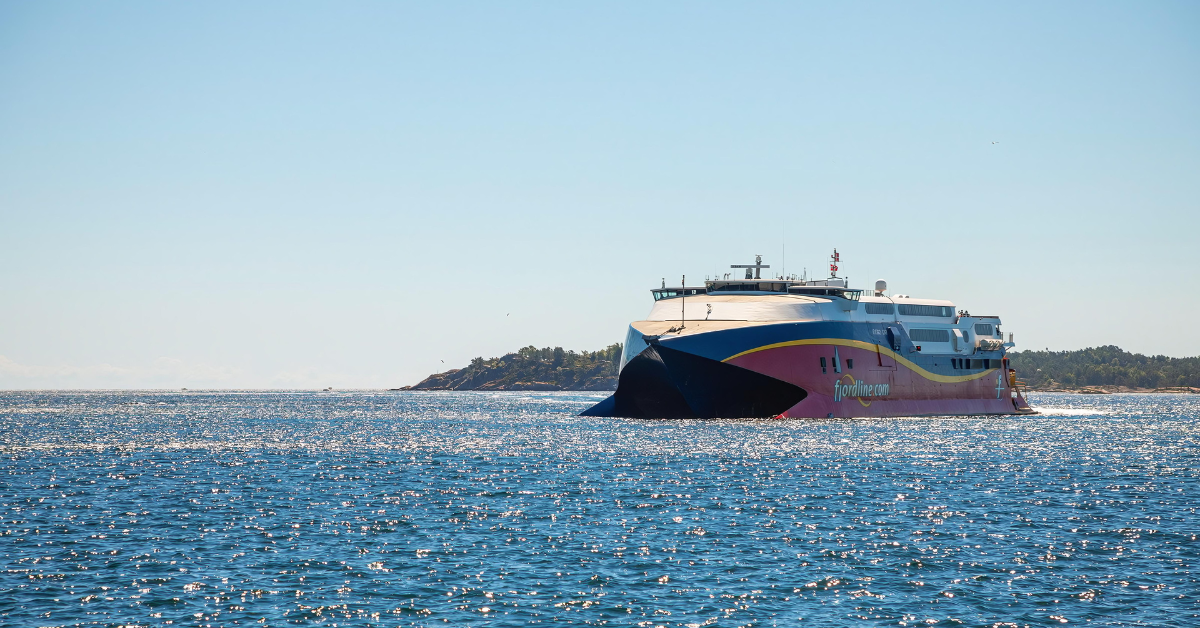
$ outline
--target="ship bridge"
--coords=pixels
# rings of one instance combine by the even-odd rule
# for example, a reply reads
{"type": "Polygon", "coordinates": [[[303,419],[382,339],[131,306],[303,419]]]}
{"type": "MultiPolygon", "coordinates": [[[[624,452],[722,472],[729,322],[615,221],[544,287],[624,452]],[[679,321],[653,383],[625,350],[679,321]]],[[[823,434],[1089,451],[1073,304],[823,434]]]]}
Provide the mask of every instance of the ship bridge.
{"type": "MultiPolygon", "coordinates": [[[[727,273],[724,278],[706,279],[703,286],[693,286],[667,287],[664,278],[662,287],[651,291],[655,301],[693,296],[729,294],[774,295],[789,295],[833,297],[856,301],[860,300],[863,290],[848,288],[848,278],[836,276],[836,264],[832,265],[831,277],[823,279],[812,279],[782,276],[763,279],[760,271],[771,266],[762,263],[760,254],[756,259],[756,263],[751,265],[730,265],[731,269],[745,269],[745,278],[730,278],[731,273],[727,273]]],[[[835,249],[834,258],[840,260],[835,249]]]]}
{"type": "Polygon", "coordinates": [[[913,340],[914,352],[958,354],[980,350],[997,350],[1006,345],[1001,332],[999,318],[990,316],[978,317],[957,309],[954,303],[947,300],[915,298],[905,294],[890,294],[883,280],[879,280],[872,291],[850,287],[849,278],[837,276],[839,257],[836,249],[831,257],[830,277],[815,279],[794,276],[762,277],[762,270],[771,268],[757,255],[754,264],[732,265],[731,269],[744,270],[744,276],[735,277],[733,273],[704,281],[703,285],[671,287],[665,285],[652,291],[655,303],[645,320],[634,323],[635,328],[647,335],[691,335],[734,328],[786,322],[843,322],[891,325],[913,340]]]}

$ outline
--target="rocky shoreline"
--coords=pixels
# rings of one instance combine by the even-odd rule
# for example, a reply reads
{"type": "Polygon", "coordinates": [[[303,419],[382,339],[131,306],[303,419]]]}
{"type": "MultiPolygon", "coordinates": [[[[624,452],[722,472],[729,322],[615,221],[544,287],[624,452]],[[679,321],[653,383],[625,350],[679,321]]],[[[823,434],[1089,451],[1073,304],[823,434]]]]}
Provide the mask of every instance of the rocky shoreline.
{"type": "Polygon", "coordinates": [[[621,349],[621,344],[614,344],[600,351],[588,352],[565,351],[560,347],[538,349],[531,346],[503,356],[488,359],[476,358],[465,368],[451,370],[431,375],[417,384],[391,390],[416,390],[439,391],[462,390],[497,391],[610,391],[616,389],[621,349]]]}
{"type": "Polygon", "coordinates": [[[1084,394],[1103,394],[1136,393],[1181,394],[1200,394],[1200,387],[1179,387],[1147,388],[1124,386],[1095,386],[1073,387],[1030,387],[1030,392],[1054,392],[1084,394]]]}
{"type": "Polygon", "coordinates": [[[610,391],[615,390],[618,378],[595,377],[565,385],[541,381],[487,381],[476,383],[475,378],[460,376],[462,369],[456,369],[446,372],[432,375],[417,384],[389,390],[400,391],[418,390],[425,391],[476,390],[481,391],[610,391]]]}

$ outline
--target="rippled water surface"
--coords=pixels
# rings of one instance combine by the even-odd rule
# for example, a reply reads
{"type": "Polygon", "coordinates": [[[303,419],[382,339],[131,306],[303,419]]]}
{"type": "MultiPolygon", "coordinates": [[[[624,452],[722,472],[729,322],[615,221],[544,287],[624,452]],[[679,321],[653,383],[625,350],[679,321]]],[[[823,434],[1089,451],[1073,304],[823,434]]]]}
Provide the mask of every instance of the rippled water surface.
{"type": "Polygon", "coordinates": [[[777,625],[1200,626],[1200,585],[1197,578],[1200,490],[1200,398],[1169,395],[1035,395],[1043,416],[759,421],[638,421],[574,416],[600,396],[556,393],[0,393],[0,625],[454,625],[773,626],[777,625]]]}

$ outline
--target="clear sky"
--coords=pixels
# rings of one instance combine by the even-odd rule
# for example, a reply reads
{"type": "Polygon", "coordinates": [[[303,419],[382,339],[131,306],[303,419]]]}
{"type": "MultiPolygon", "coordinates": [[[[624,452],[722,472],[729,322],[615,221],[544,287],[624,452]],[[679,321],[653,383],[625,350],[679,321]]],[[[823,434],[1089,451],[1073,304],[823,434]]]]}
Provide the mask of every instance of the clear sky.
{"type": "Polygon", "coordinates": [[[697,281],[761,254],[777,269],[785,243],[787,271],[820,271],[836,245],[852,283],[862,288],[881,276],[899,293],[950,300],[976,314],[1000,314],[1022,349],[1071,349],[1103,344],[1176,356],[1200,354],[1193,313],[1200,311],[1200,3],[1048,3],[346,2],[8,2],[0,3],[0,388],[236,388],[393,387],[527,345],[596,349],[622,340],[628,322],[645,317],[661,279],[697,281]]]}

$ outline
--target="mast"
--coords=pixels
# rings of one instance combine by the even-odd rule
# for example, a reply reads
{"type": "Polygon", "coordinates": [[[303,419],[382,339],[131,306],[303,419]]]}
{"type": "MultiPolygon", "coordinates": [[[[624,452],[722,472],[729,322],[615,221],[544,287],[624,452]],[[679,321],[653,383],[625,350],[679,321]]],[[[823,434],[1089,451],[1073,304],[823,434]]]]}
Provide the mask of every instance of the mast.
{"type": "Polygon", "coordinates": [[[762,255],[756,255],[755,264],[749,265],[731,265],[730,268],[737,269],[745,269],[747,270],[745,279],[761,279],[761,269],[766,268],[770,268],[770,265],[766,265],[762,264],[762,255]],[[751,269],[753,269],[753,275],[751,275],[751,269]]]}

